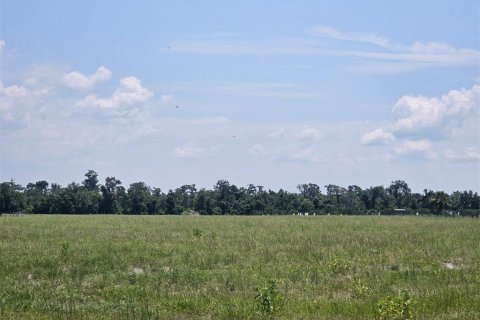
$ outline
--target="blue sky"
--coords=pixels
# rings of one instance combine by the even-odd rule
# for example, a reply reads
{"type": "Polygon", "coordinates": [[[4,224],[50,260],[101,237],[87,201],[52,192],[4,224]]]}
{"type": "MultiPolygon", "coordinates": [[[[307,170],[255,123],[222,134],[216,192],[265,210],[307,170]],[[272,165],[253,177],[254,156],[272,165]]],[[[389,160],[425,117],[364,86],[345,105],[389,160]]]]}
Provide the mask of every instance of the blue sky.
{"type": "Polygon", "coordinates": [[[418,193],[425,188],[449,191],[469,189],[480,191],[480,5],[478,1],[228,1],[127,1],[77,2],[0,0],[0,42],[1,76],[0,91],[1,131],[0,180],[13,179],[22,184],[43,179],[65,185],[72,181],[81,181],[86,170],[96,170],[102,179],[114,175],[126,185],[139,180],[163,190],[193,183],[210,189],[220,178],[242,186],[252,183],[274,189],[282,188],[293,191],[298,183],[307,183],[369,186],[388,185],[392,180],[403,179],[418,193]]]}

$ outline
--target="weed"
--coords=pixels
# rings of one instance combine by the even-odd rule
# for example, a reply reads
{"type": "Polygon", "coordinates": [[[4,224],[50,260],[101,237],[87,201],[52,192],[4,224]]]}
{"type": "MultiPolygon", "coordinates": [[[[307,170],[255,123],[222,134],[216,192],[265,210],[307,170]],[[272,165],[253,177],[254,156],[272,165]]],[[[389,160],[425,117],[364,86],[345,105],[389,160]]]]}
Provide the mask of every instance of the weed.
{"type": "Polygon", "coordinates": [[[60,258],[63,263],[66,263],[68,259],[69,256],[70,246],[69,242],[65,241],[61,245],[60,258]]]}
{"type": "Polygon", "coordinates": [[[412,319],[412,315],[411,306],[413,304],[413,300],[406,289],[404,289],[396,296],[388,296],[384,298],[379,300],[376,305],[376,310],[378,314],[378,319],[383,320],[407,320],[412,319]]]}
{"type": "Polygon", "coordinates": [[[194,237],[199,238],[201,238],[202,234],[202,230],[198,228],[194,228],[192,231],[194,237]]]}
{"type": "Polygon", "coordinates": [[[328,266],[329,269],[331,273],[335,275],[338,274],[344,274],[348,273],[351,269],[351,262],[345,259],[337,257],[335,257],[329,261],[328,266]]]}
{"type": "Polygon", "coordinates": [[[277,288],[277,284],[274,280],[270,280],[267,286],[262,288],[256,288],[256,292],[255,301],[257,302],[257,306],[263,315],[270,317],[274,315],[280,307],[282,303],[283,299],[277,288]]]}
{"type": "Polygon", "coordinates": [[[366,285],[361,279],[356,279],[353,284],[352,295],[354,298],[364,298],[369,297],[371,293],[371,289],[367,286],[366,285]]]}

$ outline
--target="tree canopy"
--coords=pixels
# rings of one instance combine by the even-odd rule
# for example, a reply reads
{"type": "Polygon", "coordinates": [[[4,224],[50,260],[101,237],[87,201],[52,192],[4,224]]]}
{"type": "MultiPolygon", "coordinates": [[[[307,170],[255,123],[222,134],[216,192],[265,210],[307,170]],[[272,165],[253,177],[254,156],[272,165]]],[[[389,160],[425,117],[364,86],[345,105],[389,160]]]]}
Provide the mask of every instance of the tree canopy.
{"type": "Polygon", "coordinates": [[[99,184],[97,171],[89,170],[81,184],[73,182],[64,187],[43,180],[28,184],[24,187],[12,181],[0,183],[0,213],[22,212],[44,214],[178,214],[195,211],[203,215],[241,215],[310,213],[323,214],[394,214],[400,212],[404,214],[432,214],[478,215],[480,206],[480,198],[477,192],[469,191],[456,191],[449,195],[442,191],[425,190],[421,193],[413,193],[407,183],[401,180],[392,181],[388,187],[374,186],[364,189],[354,185],[343,187],[331,184],[324,185],[324,194],[319,184],[307,183],[297,185],[298,193],[283,190],[275,191],[253,184],[243,187],[238,187],[226,180],[219,180],[211,190],[203,188],[197,189],[195,184],[181,186],[165,193],[159,188],[153,188],[142,182],[135,182],[125,188],[120,180],[113,177],[107,177],[104,184],[99,184]]]}

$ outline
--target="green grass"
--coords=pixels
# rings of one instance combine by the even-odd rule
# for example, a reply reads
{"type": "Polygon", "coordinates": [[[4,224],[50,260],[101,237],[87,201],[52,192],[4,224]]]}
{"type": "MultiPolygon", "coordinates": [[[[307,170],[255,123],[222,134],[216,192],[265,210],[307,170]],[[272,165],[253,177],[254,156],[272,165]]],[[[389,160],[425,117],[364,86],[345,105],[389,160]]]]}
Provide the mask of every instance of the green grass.
{"type": "Polygon", "coordinates": [[[285,216],[240,217],[130,216],[25,216],[21,217],[0,217],[0,319],[263,319],[267,317],[282,319],[372,319],[377,318],[394,319],[396,314],[385,309],[400,300],[402,290],[406,290],[411,300],[409,310],[416,319],[480,319],[480,220],[465,218],[337,216],[309,217],[285,216]],[[445,267],[449,261],[453,269],[445,267]]]}

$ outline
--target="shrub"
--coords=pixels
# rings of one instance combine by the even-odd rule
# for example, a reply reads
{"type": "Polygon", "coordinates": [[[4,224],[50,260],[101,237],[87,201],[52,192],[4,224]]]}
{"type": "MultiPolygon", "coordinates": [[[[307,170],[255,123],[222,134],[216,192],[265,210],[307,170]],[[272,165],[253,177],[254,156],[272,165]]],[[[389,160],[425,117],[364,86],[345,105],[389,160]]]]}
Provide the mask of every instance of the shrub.
{"type": "Polygon", "coordinates": [[[282,297],[277,288],[276,281],[270,280],[267,286],[262,288],[256,288],[257,293],[255,297],[256,302],[258,307],[262,313],[264,315],[269,317],[273,315],[279,308],[282,302],[282,297]]]}
{"type": "Polygon", "coordinates": [[[388,296],[384,298],[379,300],[376,305],[376,310],[378,314],[378,319],[383,320],[391,319],[392,320],[407,320],[412,319],[411,304],[412,306],[413,301],[406,289],[404,289],[396,296],[388,296]]]}

